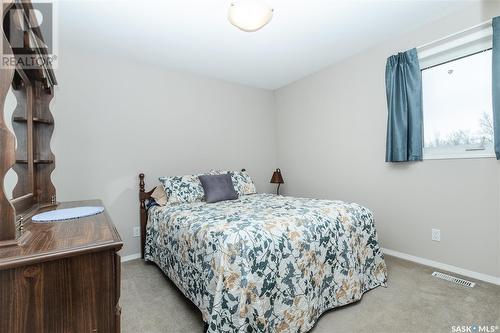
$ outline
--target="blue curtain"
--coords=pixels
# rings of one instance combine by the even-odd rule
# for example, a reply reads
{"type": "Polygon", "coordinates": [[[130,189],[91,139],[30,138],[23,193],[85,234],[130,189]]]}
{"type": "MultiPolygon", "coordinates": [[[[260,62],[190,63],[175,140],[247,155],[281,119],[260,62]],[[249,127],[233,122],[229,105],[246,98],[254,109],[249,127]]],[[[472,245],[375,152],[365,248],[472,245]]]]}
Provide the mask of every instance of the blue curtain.
{"type": "Polygon", "coordinates": [[[423,144],[422,139],[422,125],[423,121],[422,106],[422,85],[421,72],[416,49],[411,50],[388,57],[386,68],[386,87],[388,111],[388,116],[386,150],[386,162],[421,161],[422,157],[423,144]]]}
{"type": "Polygon", "coordinates": [[[492,78],[493,112],[494,134],[494,144],[495,152],[497,160],[500,160],[500,17],[496,17],[492,19],[493,33],[493,39],[492,62],[492,78]]]}

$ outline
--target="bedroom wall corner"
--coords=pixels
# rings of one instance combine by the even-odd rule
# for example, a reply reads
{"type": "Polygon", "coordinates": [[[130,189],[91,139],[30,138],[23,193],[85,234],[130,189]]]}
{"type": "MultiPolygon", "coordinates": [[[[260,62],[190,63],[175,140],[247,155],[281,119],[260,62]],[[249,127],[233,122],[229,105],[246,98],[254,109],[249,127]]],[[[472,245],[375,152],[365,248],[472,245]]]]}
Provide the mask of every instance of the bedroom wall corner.
{"type": "Polygon", "coordinates": [[[428,160],[423,162],[397,165],[384,163],[387,113],[384,74],[386,58],[390,55],[434,40],[477,24],[497,15],[500,11],[500,2],[484,1],[469,4],[466,8],[438,21],[432,22],[412,32],[369,49],[319,72],[275,91],[277,119],[277,160],[287,178],[286,195],[311,196],[357,202],[368,207],[374,212],[381,246],[396,251],[500,278],[500,164],[493,159],[447,160],[428,160]],[[431,228],[441,229],[442,242],[432,242],[431,228]]]}
{"type": "Polygon", "coordinates": [[[254,179],[260,192],[271,192],[275,190],[268,181],[276,162],[274,127],[274,97],[271,91],[246,87],[228,82],[175,72],[122,57],[96,53],[90,48],[78,47],[63,38],[60,42],[59,67],[56,73],[59,82],[52,108],[56,122],[53,143],[57,166],[53,175],[59,201],[65,201],[101,198],[125,243],[121,255],[127,257],[140,252],[140,238],[132,237],[133,226],[139,226],[138,174],[144,171],[148,190],[156,185],[158,176],[197,173],[216,168],[247,169],[254,179]]]}

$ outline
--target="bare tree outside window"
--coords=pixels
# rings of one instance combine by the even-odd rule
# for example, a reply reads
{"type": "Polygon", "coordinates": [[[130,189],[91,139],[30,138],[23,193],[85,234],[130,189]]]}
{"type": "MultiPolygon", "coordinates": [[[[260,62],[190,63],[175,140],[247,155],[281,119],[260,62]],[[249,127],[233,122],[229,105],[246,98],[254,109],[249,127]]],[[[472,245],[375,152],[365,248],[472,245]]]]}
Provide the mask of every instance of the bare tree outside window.
{"type": "Polygon", "coordinates": [[[422,71],[423,89],[424,133],[424,157],[438,156],[445,159],[447,155],[453,157],[467,157],[473,154],[493,154],[493,129],[491,83],[491,51],[487,51],[476,54],[427,69],[422,71]]]}
{"type": "Polygon", "coordinates": [[[493,142],[494,134],[494,130],[493,123],[492,114],[484,111],[483,112],[479,121],[480,123],[481,133],[486,143],[491,143],[493,142]]]}

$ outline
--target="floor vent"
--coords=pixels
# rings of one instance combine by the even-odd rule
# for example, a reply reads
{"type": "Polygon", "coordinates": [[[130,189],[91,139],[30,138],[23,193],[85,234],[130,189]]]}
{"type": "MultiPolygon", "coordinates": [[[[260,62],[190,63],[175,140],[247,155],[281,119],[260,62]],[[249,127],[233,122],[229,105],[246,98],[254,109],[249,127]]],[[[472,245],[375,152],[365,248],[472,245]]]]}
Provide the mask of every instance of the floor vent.
{"type": "Polygon", "coordinates": [[[434,272],[433,271],[432,276],[445,280],[464,286],[472,288],[476,285],[474,284],[476,283],[469,281],[459,278],[455,277],[439,272],[434,272]]]}

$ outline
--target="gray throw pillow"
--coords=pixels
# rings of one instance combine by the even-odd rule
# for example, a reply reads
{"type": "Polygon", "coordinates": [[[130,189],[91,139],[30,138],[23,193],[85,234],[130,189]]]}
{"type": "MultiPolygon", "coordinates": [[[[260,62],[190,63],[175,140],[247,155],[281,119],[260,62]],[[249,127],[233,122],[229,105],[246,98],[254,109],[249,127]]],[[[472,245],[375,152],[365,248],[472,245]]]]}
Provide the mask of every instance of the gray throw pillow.
{"type": "Polygon", "coordinates": [[[238,195],[234,188],[233,182],[230,174],[224,174],[220,175],[203,175],[199,176],[200,181],[202,185],[205,195],[205,199],[207,203],[213,203],[226,200],[233,200],[238,198],[238,195]]]}

